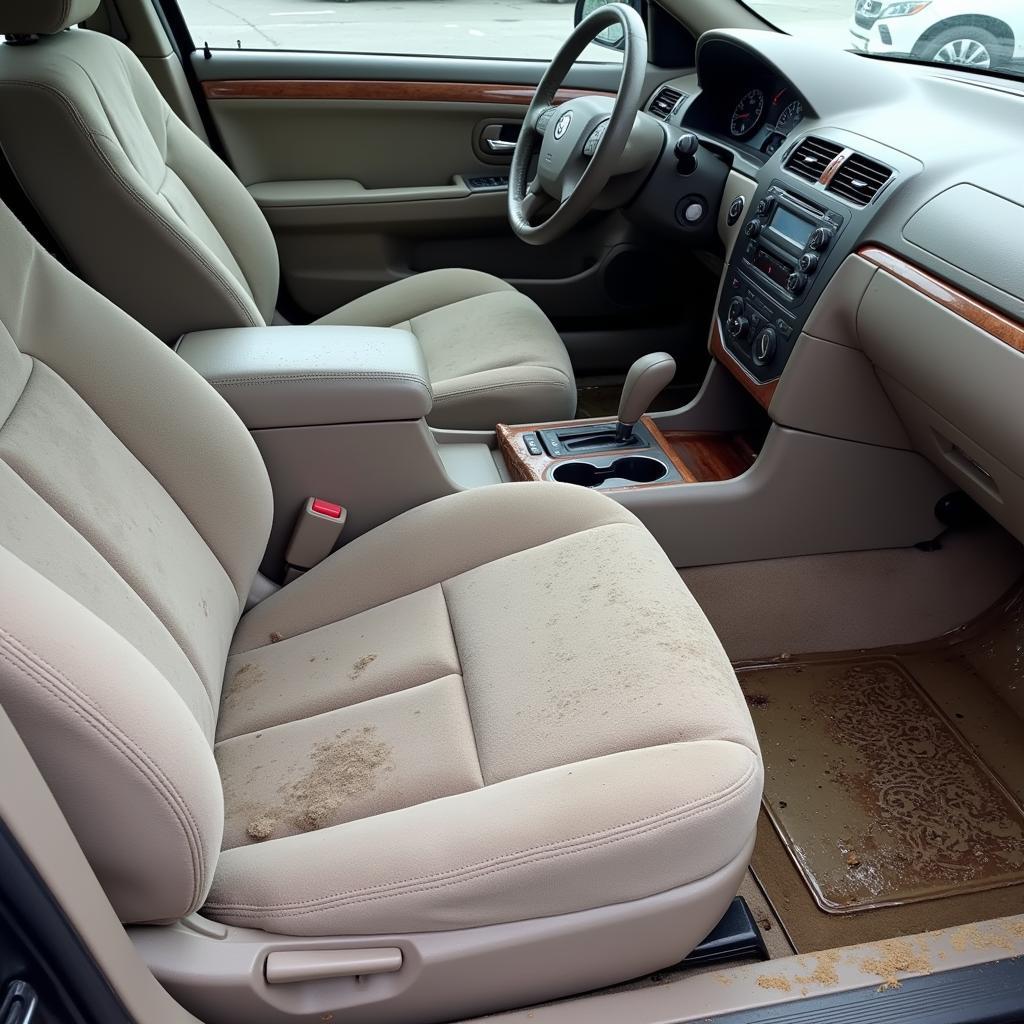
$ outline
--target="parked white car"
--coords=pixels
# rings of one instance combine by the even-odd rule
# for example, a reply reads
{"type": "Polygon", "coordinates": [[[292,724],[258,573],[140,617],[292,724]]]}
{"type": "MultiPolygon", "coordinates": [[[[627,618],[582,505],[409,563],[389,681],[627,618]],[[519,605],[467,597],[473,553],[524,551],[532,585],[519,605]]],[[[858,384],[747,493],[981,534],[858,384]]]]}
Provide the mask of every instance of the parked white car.
{"type": "Polygon", "coordinates": [[[990,68],[1024,56],[1024,4],[1019,0],[918,0],[891,3],[886,0],[856,0],[850,31],[855,49],[874,54],[909,56],[943,63],[967,65],[973,68],[990,68]]]}

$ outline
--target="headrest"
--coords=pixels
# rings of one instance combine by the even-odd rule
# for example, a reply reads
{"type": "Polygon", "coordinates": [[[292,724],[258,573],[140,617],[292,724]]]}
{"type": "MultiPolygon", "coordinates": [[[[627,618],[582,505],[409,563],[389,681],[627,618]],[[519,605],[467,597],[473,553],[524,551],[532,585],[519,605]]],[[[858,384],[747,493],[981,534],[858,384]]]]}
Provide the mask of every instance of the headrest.
{"type": "Polygon", "coordinates": [[[99,7],[100,0],[0,0],[0,34],[12,36],[54,35],[89,18],[99,7]]]}

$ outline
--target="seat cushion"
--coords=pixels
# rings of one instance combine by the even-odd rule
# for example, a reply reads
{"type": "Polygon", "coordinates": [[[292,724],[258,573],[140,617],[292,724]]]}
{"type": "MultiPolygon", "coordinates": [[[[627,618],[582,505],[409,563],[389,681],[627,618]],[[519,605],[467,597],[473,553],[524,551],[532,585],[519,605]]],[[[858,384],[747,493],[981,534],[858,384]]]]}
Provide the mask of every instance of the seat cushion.
{"type": "Polygon", "coordinates": [[[661,893],[707,878],[740,856],[755,826],[763,772],[751,721],[728,660],[706,620],[654,539],[630,513],[604,496],[565,485],[529,483],[467,491],[420,507],[357,540],[244,616],[229,660],[216,751],[225,791],[225,839],[206,912],[218,920],[290,934],[363,934],[460,929],[592,909],[661,893]]]}
{"type": "Polygon", "coordinates": [[[321,319],[318,323],[409,328],[416,335],[425,353],[434,394],[434,408],[428,420],[432,426],[456,429],[490,429],[498,422],[517,424],[569,419],[574,415],[577,400],[573,371],[564,344],[537,304],[498,278],[471,270],[439,270],[423,273],[378,290],[348,304],[321,319]]]}

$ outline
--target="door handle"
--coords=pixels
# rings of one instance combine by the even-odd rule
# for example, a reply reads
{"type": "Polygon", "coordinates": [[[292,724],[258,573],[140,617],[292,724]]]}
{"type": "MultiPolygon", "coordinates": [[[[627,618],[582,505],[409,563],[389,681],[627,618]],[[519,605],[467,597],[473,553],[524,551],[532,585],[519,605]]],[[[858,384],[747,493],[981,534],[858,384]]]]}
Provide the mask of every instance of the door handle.
{"type": "Polygon", "coordinates": [[[480,137],[482,149],[489,154],[506,156],[512,154],[516,148],[520,127],[515,124],[492,123],[487,125],[482,129],[480,137]]]}

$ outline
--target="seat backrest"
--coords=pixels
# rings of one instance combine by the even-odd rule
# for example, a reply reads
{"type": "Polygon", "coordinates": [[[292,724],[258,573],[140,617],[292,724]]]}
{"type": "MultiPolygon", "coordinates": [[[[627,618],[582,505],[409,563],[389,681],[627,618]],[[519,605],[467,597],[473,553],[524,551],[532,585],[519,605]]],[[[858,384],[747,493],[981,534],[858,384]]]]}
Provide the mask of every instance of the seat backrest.
{"type": "Polygon", "coordinates": [[[267,473],[251,436],[217,393],[166,346],[61,266],[0,205],[0,700],[34,756],[123,921],[177,919],[201,905],[210,883],[223,829],[223,800],[212,747],[227,650],[269,535],[273,503],[267,473]]]}
{"type": "Polygon", "coordinates": [[[261,210],[235,175],[170,109],[136,56],[116,39],[83,29],[67,29],[68,19],[91,15],[99,0],[0,0],[0,33],[30,35],[30,41],[0,45],[0,145],[25,192],[82,277],[168,344],[190,330],[263,325],[272,319],[279,286],[279,266],[275,242],[261,210]]]}

